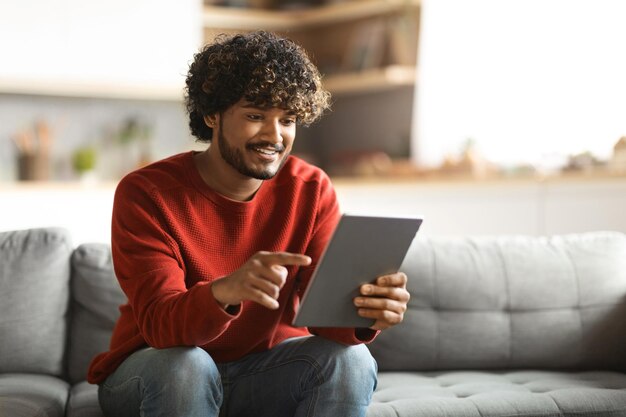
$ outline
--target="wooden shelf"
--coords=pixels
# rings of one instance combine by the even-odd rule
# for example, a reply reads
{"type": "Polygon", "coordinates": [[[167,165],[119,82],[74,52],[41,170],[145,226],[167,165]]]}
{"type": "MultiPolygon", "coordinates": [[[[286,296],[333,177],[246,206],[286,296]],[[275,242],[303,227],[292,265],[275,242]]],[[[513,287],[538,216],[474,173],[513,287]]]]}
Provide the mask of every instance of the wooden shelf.
{"type": "Polygon", "coordinates": [[[412,86],[416,84],[417,71],[415,67],[407,66],[387,66],[389,67],[365,70],[359,72],[331,75],[323,79],[324,87],[332,93],[337,95],[342,94],[371,93],[369,92],[383,91],[403,86],[412,86]]]}
{"type": "MultiPolygon", "coordinates": [[[[421,0],[354,0],[299,10],[275,10],[232,8],[220,6],[204,6],[203,23],[205,30],[211,31],[209,37],[220,31],[244,31],[261,29],[292,34],[299,32],[306,33],[299,41],[318,58],[323,55],[335,61],[342,58],[333,48],[327,46],[327,38],[321,37],[322,41],[317,42],[315,34],[326,30],[326,26],[331,27],[347,27],[354,22],[364,19],[403,13],[408,10],[412,14],[419,11],[421,0]]],[[[367,93],[387,90],[403,86],[415,86],[417,73],[415,65],[400,65],[396,64],[385,67],[329,74],[323,80],[325,87],[332,93],[337,95],[367,93]]],[[[339,36],[341,40],[335,49],[350,48],[349,41],[359,35],[345,30],[337,34],[333,32],[334,36],[339,36]]]]}
{"type": "Polygon", "coordinates": [[[283,12],[264,10],[249,9],[229,8],[218,6],[204,6],[203,21],[204,28],[211,28],[235,30],[254,30],[262,28],[270,31],[287,30],[293,26],[292,17],[292,12],[283,12]]]}
{"type": "Polygon", "coordinates": [[[123,99],[166,101],[183,101],[183,84],[180,88],[134,84],[127,84],[108,82],[92,82],[80,81],[20,79],[12,78],[6,81],[0,81],[0,94],[18,94],[44,96],[92,98],[123,99]]]}
{"type": "Polygon", "coordinates": [[[300,30],[318,26],[322,26],[402,11],[406,8],[420,7],[420,0],[355,0],[308,9],[298,10],[277,10],[243,9],[209,6],[204,6],[203,23],[205,27],[235,30],[255,30],[261,28],[273,31],[300,30]]]}

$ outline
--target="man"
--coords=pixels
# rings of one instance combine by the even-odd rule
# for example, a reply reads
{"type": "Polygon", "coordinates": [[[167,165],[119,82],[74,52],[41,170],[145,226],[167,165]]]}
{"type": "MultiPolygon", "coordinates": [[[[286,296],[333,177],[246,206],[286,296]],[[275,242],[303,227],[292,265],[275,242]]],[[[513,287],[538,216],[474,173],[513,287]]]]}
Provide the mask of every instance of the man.
{"type": "Polygon", "coordinates": [[[377,332],[400,322],[409,298],[403,273],[378,278],[375,283],[363,286],[354,304],[362,316],[376,320],[369,329],[321,328],[295,328],[291,326],[302,292],[339,218],[338,204],[329,179],[322,171],[290,155],[298,123],[310,124],[329,107],[329,94],[322,88],[319,73],[300,46],[265,32],[219,38],[196,55],[188,73],[186,102],[192,132],[199,140],[212,143],[205,152],[178,154],[128,174],[116,188],[112,226],[112,252],[116,275],[128,298],[113,333],[109,351],[97,356],[91,364],[88,381],[99,384],[99,399],[106,416],[364,416],[376,382],[376,365],[364,344],[374,339],[377,332]]]}

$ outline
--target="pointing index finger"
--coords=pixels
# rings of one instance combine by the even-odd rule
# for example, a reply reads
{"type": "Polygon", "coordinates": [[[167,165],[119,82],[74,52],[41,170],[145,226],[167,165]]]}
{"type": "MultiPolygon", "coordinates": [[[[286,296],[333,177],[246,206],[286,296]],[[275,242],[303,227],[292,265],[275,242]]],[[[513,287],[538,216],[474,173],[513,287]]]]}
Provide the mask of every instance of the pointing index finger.
{"type": "Polygon", "coordinates": [[[258,255],[261,257],[260,261],[267,265],[285,265],[304,266],[309,265],[312,261],[310,257],[306,255],[286,252],[269,252],[258,255]]]}

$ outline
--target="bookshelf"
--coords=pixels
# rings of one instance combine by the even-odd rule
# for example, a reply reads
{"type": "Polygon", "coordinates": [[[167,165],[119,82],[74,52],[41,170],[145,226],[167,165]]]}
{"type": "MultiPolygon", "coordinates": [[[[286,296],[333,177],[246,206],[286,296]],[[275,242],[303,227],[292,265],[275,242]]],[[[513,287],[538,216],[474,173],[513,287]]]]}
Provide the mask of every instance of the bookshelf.
{"type": "Polygon", "coordinates": [[[231,33],[261,29],[277,32],[298,42],[307,50],[323,75],[326,88],[335,95],[367,93],[415,85],[420,11],[420,0],[353,0],[296,10],[275,10],[227,7],[211,5],[204,6],[203,17],[204,39],[208,44],[218,33],[231,33]]]}
{"type": "Polygon", "coordinates": [[[417,78],[417,72],[416,67],[412,66],[390,65],[389,66],[361,71],[357,73],[350,73],[338,74],[331,76],[324,80],[325,85],[327,89],[335,94],[366,93],[375,92],[401,86],[413,86],[417,78]]]}
{"type": "Polygon", "coordinates": [[[353,21],[357,19],[393,14],[404,10],[419,9],[420,0],[354,0],[341,3],[337,3],[300,10],[288,10],[246,9],[209,5],[204,5],[203,25],[208,28],[221,28],[235,30],[253,30],[261,28],[268,30],[280,31],[323,26],[353,21]]]}
{"type": "Polygon", "coordinates": [[[310,161],[331,173],[344,172],[352,164],[370,154],[407,159],[412,151],[410,140],[413,123],[414,93],[417,87],[418,73],[418,52],[421,11],[421,0],[322,0],[324,4],[311,0],[211,0],[231,2],[247,2],[248,8],[205,5],[203,11],[204,43],[210,43],[220,33],[232,34],[262,29],[278,33],[299,43],[307,52],[322,74],[322,81],[333,97],[332,111],[313,125],[305,129],[300,129],[294,153],[310,161]],[[253,7],[261,2],[310,2],[308,6],[287,10],[253,7]]]}

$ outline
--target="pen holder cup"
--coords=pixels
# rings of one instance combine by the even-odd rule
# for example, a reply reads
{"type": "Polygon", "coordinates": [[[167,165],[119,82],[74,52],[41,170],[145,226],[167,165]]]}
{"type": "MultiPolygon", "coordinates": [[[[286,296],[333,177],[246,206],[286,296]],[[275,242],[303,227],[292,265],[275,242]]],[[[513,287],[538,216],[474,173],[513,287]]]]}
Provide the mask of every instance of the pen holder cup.
{"type": "Polygon", "coordinates": [[[17,161],[18,173],[18,180],[23,181],[45,181],[49,179],[49,159],[47,155],[36,153],[29,153],[27,154],[23,153],[18,155],[17,161]]]}

